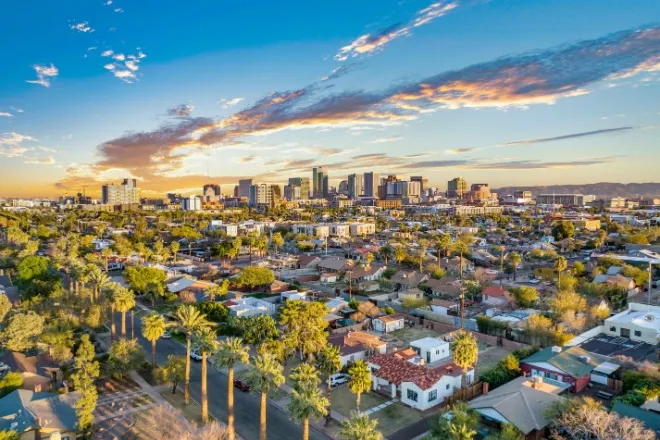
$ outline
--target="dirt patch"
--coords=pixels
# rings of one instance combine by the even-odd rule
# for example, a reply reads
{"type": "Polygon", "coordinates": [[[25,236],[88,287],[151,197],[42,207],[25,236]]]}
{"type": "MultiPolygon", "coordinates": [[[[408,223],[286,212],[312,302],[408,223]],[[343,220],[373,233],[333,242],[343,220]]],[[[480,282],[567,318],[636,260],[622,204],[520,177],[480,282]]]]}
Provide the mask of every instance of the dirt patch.
{"type": "Polygon", "coordinates": [[[502,347],[493,346],[485,345],[480,344],[480,347],[477,368],[476,366],[475,376],[478,377],[482,373],[488,369],[496,365],[500,360],[508,355],[512,351],[502,347]]]}

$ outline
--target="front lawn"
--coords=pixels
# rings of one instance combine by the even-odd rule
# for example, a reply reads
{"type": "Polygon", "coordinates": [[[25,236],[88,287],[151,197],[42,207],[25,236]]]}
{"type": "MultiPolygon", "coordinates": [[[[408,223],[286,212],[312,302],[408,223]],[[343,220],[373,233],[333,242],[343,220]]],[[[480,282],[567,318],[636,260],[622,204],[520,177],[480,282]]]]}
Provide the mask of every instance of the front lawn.
{"type": "Polygon", "coordinates": [[[378,420],[378,424],[377,429],[386,437],[413,423],[417,422],[423,418],[423,414],[419,411],[408,407],[398,402],[396,402],[379,411],[375,412],[370,415],[370,418],[378,420]]]}
{"type": "MultiPolygon", "coordinates": [[[[346,384],[345,384],[333,389],[331,399],[332,409],[347,417],[350,417],[350,412],[356,410],[356,395],[352,393],[346,384]]],[[[378,406],[388,401],[388,399],[383,396],[372,391],[361,394],[360,410],[365,411],[378,406]]]]}

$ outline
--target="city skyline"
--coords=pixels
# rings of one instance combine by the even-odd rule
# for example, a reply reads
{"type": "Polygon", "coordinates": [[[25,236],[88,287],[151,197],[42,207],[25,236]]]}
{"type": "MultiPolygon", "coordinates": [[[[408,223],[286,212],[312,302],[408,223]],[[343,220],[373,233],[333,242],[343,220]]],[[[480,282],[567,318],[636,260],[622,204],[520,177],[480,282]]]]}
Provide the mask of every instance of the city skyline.
{"type": "Polygon", "coordinates": [[[174,192],[199,194],[205,184],[220,184],[225,195],[242,179],[284,186],[290,178],[313,178],[312,169],[326,168],[330,186],[366,172],[427,177],[428,185],[446,191],[448,181],[460,175],[470,183],[487,182],[492,187],[572,183],[657,181],[660,75],[660,4],[647,0],[637,1],[633,7],[614,0],[581,2],[579,9],[565,0],[513,5],[504,1],[386,1],[366,6],[340,1],[311,10],[301,2],[220,5],[206,0],[183,9],[166,0],[157,9],[116,2],[87,3],[80,0],[65,5],[45,4],[37,13],[26,5],[12,4],[0,22],[16,42],[0,49],[7,65],[0,81],[0,197],[54,196],[84,192],[100,198],[102,185],[135,178],[145,198],[174,192]],[[170,36],[160,29],[176,29],[170,36]]]}

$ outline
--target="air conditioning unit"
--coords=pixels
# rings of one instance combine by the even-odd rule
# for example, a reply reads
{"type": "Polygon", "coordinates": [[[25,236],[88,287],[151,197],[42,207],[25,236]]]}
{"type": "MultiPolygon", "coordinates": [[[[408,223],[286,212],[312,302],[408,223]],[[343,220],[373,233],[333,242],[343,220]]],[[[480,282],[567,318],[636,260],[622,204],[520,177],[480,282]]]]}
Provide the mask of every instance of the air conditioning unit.
{"type": "Polygon", "coordinates": [[[553,346],[552,348],[552,352],[555,353],[561,353],[562,351],[562,347],[558,346],[553,346]]]}
{"type": "Polygon", "coordinates": [[[584,363],[589,363],[590,361],[590,357],[588,356],[580,356],[579,359],[584,363]]]}

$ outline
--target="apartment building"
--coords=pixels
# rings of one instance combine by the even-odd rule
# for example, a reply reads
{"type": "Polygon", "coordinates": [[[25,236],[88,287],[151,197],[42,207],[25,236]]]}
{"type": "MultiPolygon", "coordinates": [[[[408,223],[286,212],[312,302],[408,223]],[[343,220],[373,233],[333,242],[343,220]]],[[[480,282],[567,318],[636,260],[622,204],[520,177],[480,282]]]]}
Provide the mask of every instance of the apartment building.
{"type": "Polygon", "coordinates": [[[329,226],[325,225],[315,224],[297,224],[292,226],[292,230],[294,234],[306,234],[316,238],[326,238],[330,235],[330,230],[329,226]]]}
{"type": "Polygon", "coordinates": [[[201,197],[194,195],[184,198],[182,198],[181,203],[181,209],[185,211],[200,211],[202,203],[201,197]]]}
{"type": "Polygon", "coordinates": [[[124,179],[121,185],[110,184],[102,186],[102,204],[116,205],[139,204],[140,202],[140,191],[137,185],[136,179],[124,179]]]}
{"type": "Polygon", "coordinates": [[[272,207],[275,199],[274,185],[260,184],[255,185],[250,185],[248,195],[249,205],[255,207],[272,207]]]}
{"type": "Polygon", "coordinates": [[[457,177],[449,181],[448,182],[447,198],[455,198],[462,199],[467,192],[467,181],[461,177],[457,177]]]}
{"type": "Polygon", "coordinates": [[[351,236],[358,236],[371,235],[375,234],[376,230],[374,223],[350,223],[350,232],[351,236]]]}
{"type": "Polygon", "coordinates": [[[539,194],[536,199],[538,205],[553,205],[576,206],[583,206],[594,201],[595,197],[593,195],[573,194],[539,194]]]}
{"type": "Polygon", "coordinates": [[[348,237],[351,235],[350,232],[350,226],[349,224],[345,224],[333,223],[334,224],[329,224],[329,234],[330,236],[339,237],[348,237]]]}

